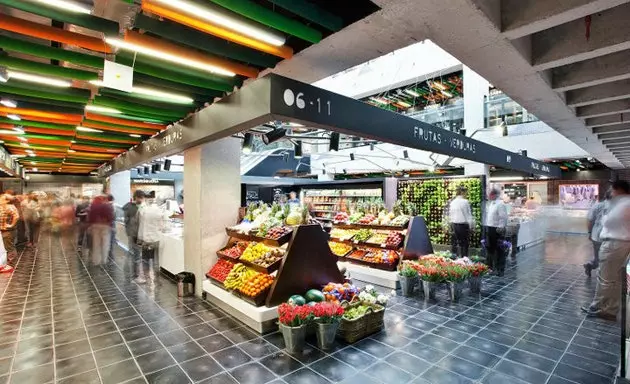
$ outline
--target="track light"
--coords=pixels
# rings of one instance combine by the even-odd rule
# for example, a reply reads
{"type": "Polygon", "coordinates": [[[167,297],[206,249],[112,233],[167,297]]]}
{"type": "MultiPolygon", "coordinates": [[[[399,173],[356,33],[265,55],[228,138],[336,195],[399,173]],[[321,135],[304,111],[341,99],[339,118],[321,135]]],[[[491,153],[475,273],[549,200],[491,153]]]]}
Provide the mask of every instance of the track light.
{"type": "Polygon", "coordinates": [[[263,133],[262,139],[265,144],[268,145],[279,140],[280,140],[286,136],[286,130],[282,128],[276,128],[271,131],[264,134],[263,133]]]}
{"type": "Polygon", "coordinates": [[[330,136],[329,151],[337,151],[339,150],[340,138],[340,134],[337,132],[332,132],[330,136]]]}
{"type": "Polygon", "coordinates": [[[375,147],[374,143],[370,143],[370,151],[374,151],[375,147]]]}
{"type": "Polygon", "coordinates": [[[346,174],[347,174],[347,169],[343,169],[343,173],[346,174]]]}
{"type": "Polygon", "coordinates": [[[252,151],[253,139],[253,135],[250,133],[245,133],[244,135],[244,139],[242,145],[242,152],[245,154],[250,154],[252,151]]]}
{"type": "Polygon", "coordinates": [[[408,150],[404,150],[403,153],[404,160],[405,159],[409,159],[409,157],[408,150]]]}
{"type": "Polygon", "coordinates": [[[350,160],[353,161],[355,160],[355,155],[354,153],[350,153],[350,160]]]}
{"type": "Polygon", "coordinates": [[[171,163],[172,163],[170,159],[165,159],[163,168],[165,172],[166,171],[170,171],[171,163]]]}
{"type": "Polygon", "coordinates": [[[150,168],[147,166],[145,166],[144,169],[144,173],[145,175],[149,175],[150,173],[150,168]]]}
{"type": "Polygon", "coordinates": [[[36,0],[37,2],[42,3],[49,6],[63,10],[78,13],[87,14],[91,14],[92,10],[86,6],[82,4],[73,1],[63,0],[36,0]]]}
{"type": "Polygon", "coordinates": [[[137,171],[138,175],[142,175],[143,173],[143,169],[144,168],[141,167],[137,168],[137,171]]]}
{"type": "Polygon", "coordinates": [[[0,67],[0,83],[6,83],[9,79],[9,75],[6,67],[0,67]]]}
{"type": "Polygon", "coordinates": [[[294,143],[294,157],[295,159],[299,159],[302,158],[303,155],[302,150],[302,142],[303,141],[299,140],[298,141],[294,143]]]}

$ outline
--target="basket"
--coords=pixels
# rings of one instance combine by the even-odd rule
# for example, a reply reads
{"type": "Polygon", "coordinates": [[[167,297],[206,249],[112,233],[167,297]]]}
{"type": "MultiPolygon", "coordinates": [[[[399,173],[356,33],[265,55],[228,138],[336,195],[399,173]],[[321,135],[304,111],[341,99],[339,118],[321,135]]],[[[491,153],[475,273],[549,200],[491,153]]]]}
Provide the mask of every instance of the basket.
{"type": "MultiPolygon", "coordinates": [[[[337,334],[340,337],[348,343],[353,343],[372,334],[380,331],[383,328],[385,308],[373,303],[367,311],[365,315],[353,320],[349,320],[342,318],[337,334]]],[[[349,303],[345,301],[341,303],[345,310],[362,304],[363,303],[354,300],[349,303]]]]}

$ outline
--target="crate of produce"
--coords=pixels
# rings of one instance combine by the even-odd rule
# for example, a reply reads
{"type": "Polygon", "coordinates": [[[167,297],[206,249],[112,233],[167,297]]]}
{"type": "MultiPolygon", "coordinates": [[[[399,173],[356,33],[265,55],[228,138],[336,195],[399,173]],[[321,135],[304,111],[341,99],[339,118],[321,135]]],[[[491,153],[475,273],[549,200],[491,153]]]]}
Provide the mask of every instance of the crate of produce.
{"type": "Polygon", "coordinates": [[[232,291],[232,293],[253,305],[258,307],[264,305],[270,288],[274,280],[273,276],[265,273],[257,273],[245,281],[239,288],[232,291]]]}
{"type": "Polygon", "coordinates": [[[345,313],[341,320],[337,335],[349,343],[354,343],[370,335],[380,331],[383,327],[385,308],[377,304],[369,304],[358,302],[343,302],[342,305],[345,309],[345,313]]]}
{"type": "Polygon", "coordinates": [[[235,263],[229,260],[219,259],[211,269],[206,273],[206,277],[214,284],[224,289],[225,288],[223,283],[234,267],[235,263]]]}
{"type": "Polygon", "coordinates": [[[354,248],[350,245],[343,243],[331,241],[328,242],[328,243],[331,250],[334,255],[340,257],[338,258],[343,258],[349,254],[353,249],[354,248]]]}
{"type": "Polygon", "coordinates": [[[366,265],[371,267],[389,271],[393,271],[396,270],[400,256],[396,251],[390,250],[372,250],[362,258],[361,262],[366,265]]]}
{"type": "Polygon", "coordinates": [[[284,253],[282,249],[267,246],[263,243],[258,243],[252,242],[243,252],[239,259],[240,262],[259,272],[266,273],[270,273],[278,269],[281,263],[284,253]]]}
{"type": "Polygon", "coordinates": [[[227,246],[216,252],[218,257],[230,260],[237,260],[242,254],[244,250],[248,247],[249,243],[245,241],[238,241],[227,246]]]}
{"type": "Polygon", "coordinates": [[[356,249],[347,254],[346,258],[354,260],[362,260],[363,258],[367,253],[367,251],[365,250],[360,249],[356,249]]]}

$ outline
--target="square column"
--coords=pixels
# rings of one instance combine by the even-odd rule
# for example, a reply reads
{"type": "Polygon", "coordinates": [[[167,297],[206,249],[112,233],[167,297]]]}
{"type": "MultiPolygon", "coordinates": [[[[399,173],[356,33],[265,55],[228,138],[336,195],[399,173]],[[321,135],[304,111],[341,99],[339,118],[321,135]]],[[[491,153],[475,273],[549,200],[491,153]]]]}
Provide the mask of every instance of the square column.
{"type": "Polygon", "coordinates": [[[241,194],[240,158],[241,150],[241,143],[239,139],[230,137],[198,146],[184,151],[184,260],[185,270],[194,273],[196,278],[196,293],[199,297],[202,292],[202,285],[206,272],[217,260],[216,251],[220,249],[226,244],[227,238],[225,227],[236,225],[241,194]]]}
{"type": "Polygon", "coordinates": [[[464,127],[466,130],[466,135],[470,136],[476,131],[484,128],[485,110],[485,98],[489,93],[489,82],[465,65],[463,67],[463,82],[464,104],[464,127]]]}

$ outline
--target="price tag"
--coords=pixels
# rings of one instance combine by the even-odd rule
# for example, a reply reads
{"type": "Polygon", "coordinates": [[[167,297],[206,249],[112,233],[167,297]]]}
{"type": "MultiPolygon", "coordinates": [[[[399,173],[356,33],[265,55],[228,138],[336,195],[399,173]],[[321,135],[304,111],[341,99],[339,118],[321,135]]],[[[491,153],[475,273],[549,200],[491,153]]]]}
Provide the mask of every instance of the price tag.
{"type": "Polygon", "coordinates": [[[359,244],[359,241],[358,240],[354,240],[354,244],[359,244]]]}
{"type": "Polygon", "coordinates": [[[387,244],[386,243],[382,243],[381,246],[381,248],[386,248],[387,246],[387,244]]]}

